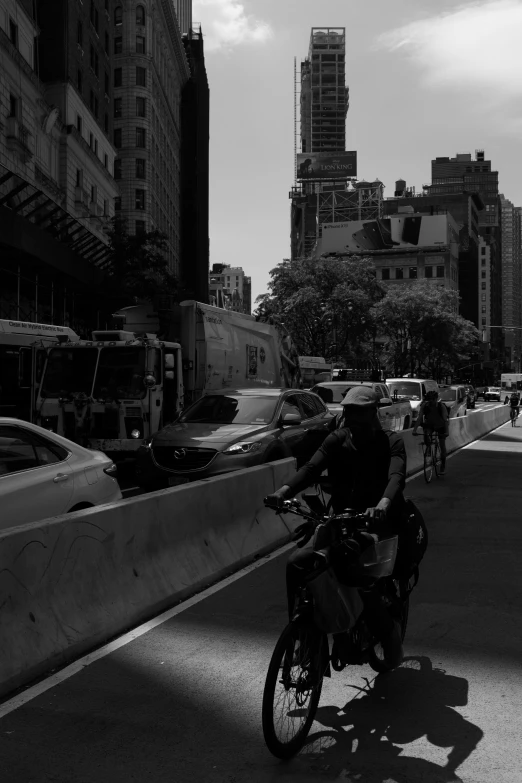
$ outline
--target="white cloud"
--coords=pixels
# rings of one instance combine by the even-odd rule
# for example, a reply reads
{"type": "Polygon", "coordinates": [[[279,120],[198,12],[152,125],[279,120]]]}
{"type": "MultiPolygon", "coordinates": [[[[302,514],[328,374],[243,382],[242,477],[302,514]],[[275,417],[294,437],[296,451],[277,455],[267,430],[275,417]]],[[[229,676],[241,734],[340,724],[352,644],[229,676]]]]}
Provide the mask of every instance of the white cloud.
{"type": "Polygon", "coordinates": [[[425,84],[432,88],[471,93],[479,102],[475,107],[483,111],[485,107],[504,107],[504,113],[520,116],[521,111],[517,103],[522,94],[522,0],[487,0],[460,6],[451,11],[413,22],[380,36],[378,46],[393,52],[404,52],[419,68],[425,84]]]}
{"type": "Polygon", "coordinates": [[[193,19],[197,22],[201,23],[205,41],[205,51],[228,50],[238,45],[253,44],[262,44],[272,38],[273,33],[269,24],[261,20],[256,19],[246,13],[244,5],[237,0],[194,0],[193,9],[193,19]]]}

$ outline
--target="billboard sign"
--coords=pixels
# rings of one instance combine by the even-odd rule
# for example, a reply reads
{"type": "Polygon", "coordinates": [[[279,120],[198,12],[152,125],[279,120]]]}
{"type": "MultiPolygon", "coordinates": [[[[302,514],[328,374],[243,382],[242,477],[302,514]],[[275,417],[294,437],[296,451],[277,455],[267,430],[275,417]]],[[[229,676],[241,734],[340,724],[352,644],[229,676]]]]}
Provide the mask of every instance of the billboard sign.
{"type": "Polygon", "coordinates": [[[298,153],[296,162],[297,168],[297,180],[332,180],[339,179],[343,180],[357,176],[357,153],[354,151],[346,151],[343,152],[298,153]]]}
{"type": "Polygon", "coordinates": [[[409,249],[420,247],[447,246],[451,240],[451,230],[447,215],[416,215],[398,214],[386,218],[323,224],[322,229],[322,238],[319,245],[319,254],[338,252],[364,253],[366,251],[383,251],[409,249]]]}

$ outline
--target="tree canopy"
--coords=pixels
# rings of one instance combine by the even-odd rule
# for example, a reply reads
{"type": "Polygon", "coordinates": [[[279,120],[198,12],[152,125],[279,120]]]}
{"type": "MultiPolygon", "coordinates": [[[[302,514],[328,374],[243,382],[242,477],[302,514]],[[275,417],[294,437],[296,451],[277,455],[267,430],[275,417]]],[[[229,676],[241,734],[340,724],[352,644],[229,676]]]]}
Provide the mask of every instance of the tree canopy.
{"type": "Polygon", "coordinates": [[[459,297],[457,292],[427,280],[408,281],[398,284],[383,284],[376,280],[373,260],[356,256],[314,259],[284,260],[270,271],[269,293],[257,298],[257,314],[277,317],[291,333],[300,355],[322,356],[328,361],[346,365],[355,360],[378,360],[388,373],[400,376],[406,373],[422,374],[440,379],[453,373],[457,367],[464,365],[477,348],[479,333],[475,326],[458,314],[459,297]]]}
{"type": "Polygon", "coordinates": [[[345,258],[309,259],[296,261],[284,260],[270,272],[269,293],[257,298],[257,314],[262,315],[271,315],[279,318],[291,334],[301,356],[323,356],[327,361],[334,360],[346,361],[365,355],[368,341],[373,331],[371,308],[384,294],[376,279],[373,263],[367,259],[356,257],[345,258]]]}

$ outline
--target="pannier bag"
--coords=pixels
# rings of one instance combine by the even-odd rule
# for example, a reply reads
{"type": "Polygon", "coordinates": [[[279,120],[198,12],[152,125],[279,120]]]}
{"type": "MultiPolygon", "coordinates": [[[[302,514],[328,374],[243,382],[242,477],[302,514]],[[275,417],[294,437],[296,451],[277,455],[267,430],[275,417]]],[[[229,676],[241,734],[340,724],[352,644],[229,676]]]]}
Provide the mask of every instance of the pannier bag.
{"type": "Polygon", "coordinates": [[[340,585],[332,569],[329,568],[308,583],[314,598],[314,620],[317,626],[325,633],[339,633],[350,630],[355,624],[363,609],[363,602],[356,588],[340,585]]]}
{"type": "Polygon", "coordinates": [[[393,573],[393,578],[402,580],[414,577],[415,581],[413,587],[417,584],[419,577],[419,565],[425,554],[428,544],[428,531],[423,517],[420,511],[411,499],[406,499],[406,509],[399,530],[399,543],[397,556],[393,573]]]}

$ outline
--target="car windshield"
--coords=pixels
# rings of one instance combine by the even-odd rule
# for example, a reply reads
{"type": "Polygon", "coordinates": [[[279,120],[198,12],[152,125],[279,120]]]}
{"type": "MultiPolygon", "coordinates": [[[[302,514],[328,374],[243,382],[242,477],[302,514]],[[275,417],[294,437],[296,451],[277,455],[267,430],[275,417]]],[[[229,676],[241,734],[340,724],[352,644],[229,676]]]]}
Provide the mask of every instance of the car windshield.
{"type": "Polygon", "coordinates": [[[398,397],[416,401],[416,400],[420,400],[420,384],[412,382],[388,382],[388,386],[392,397],[398,397]]]}
{"type": "Polygon", "coordinates": [[[267,424],[274,418],[278,397],[264,397],[225,395],[206,395],[194,404],[180,417],[179,421],[183,423],[233,424],[242,425],[262,425],[267,424]]]}
{"type": "Polygon", "coordinates": [[[146,368],[145,361],[145,348],[137,346],[127,347],[109,347],[101,349],[100,356],[94,389],[95,398],[130,399],[141,399],[147,394],[143,382],[146,368]]]}
{"type": "Polygon", "coordinates": [[[77,347],[73,348],[56,348],[50,350],[45,371],[42,382],[41,393],[42,397],[56,398],[68,393],[83,393],[89,396],[91,395],[98,352],[94,347],[77,347]]]}
{"type": "Polygon", "coordinates": [[[343,384],[339,385],[331,384],[316,385],[310,390],[319,396],[325,404],[340,404],[347,393],[350,389],[356,386],[360,386],[362,384],[343,384]]]}
{"type": "Polygon", "coordinates": [[[440,392],[440,399],[444,401],[455,401],[456,399],[456,395],[457,393],[455,389],[441,389],[440,392]]]}

